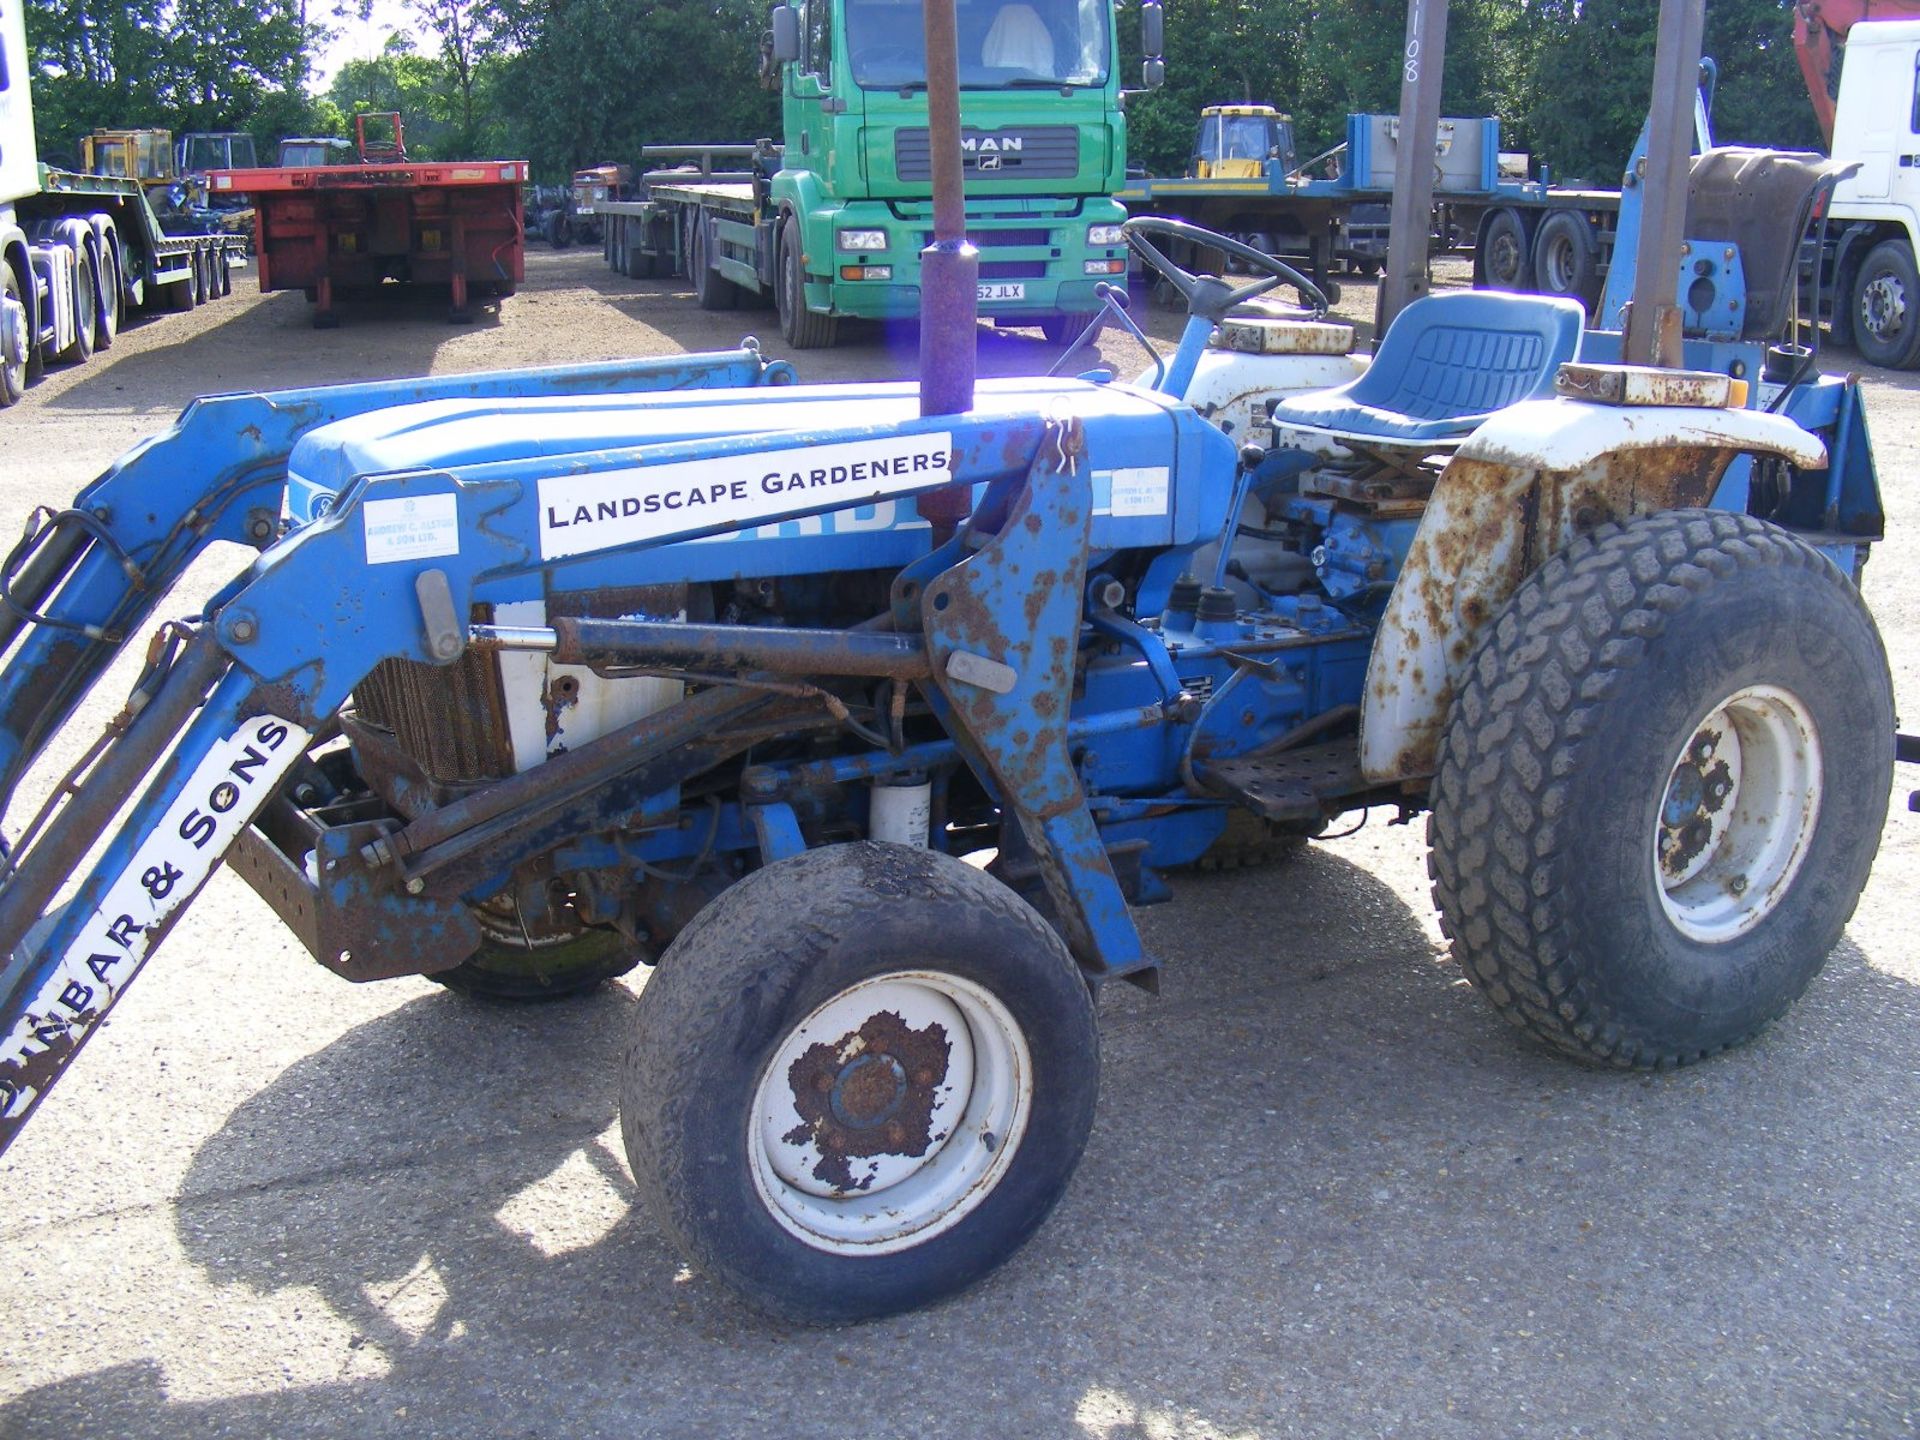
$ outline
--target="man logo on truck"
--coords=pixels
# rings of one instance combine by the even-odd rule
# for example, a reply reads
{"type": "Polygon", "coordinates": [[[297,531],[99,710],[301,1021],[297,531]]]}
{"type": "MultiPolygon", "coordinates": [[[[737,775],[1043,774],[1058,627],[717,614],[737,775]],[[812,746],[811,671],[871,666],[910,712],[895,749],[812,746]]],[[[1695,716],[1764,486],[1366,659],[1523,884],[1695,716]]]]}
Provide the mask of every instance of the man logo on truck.
{"type": "Polygon", "coordinates": [[[1023,150],[1024,140],[1020,136],[963,135],[961,143],[962,152],[986,154],[990,152],[1014,153],[1023,150]]]}

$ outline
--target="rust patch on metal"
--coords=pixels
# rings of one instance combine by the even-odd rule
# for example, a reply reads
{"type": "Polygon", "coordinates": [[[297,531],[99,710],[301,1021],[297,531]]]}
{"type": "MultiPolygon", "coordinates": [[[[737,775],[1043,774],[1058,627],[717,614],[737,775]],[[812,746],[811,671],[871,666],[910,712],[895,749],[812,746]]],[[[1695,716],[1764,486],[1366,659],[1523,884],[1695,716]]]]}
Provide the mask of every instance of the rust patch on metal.
{"type": "Polygon", "coordinates": [[[839,1191],[865,1190],[873,1176],[855,1177],[852,1161],[889,1154],[924,1156],[942,1136],[932,1135],[932,1116],[938,1093],[948,1074],[951,1046],[943,1026],[936,1022],[916,1031],[894,1011],[880,1011],[839,1041],[815,1043],[789,1067],[788,1081],[796,1109],[804,1122],[781,1137],[791,1145],[813,1144],[822,1155],[812,1174],[839,1191]]]}

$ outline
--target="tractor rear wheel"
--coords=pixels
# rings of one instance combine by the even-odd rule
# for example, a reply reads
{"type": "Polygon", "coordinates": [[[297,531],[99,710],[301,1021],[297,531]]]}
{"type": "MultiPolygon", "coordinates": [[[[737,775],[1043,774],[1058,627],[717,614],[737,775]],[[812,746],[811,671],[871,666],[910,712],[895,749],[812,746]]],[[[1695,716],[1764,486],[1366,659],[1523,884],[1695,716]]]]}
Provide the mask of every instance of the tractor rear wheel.
{"type": "Polygon", "coordinates": [[[1434,893],[1456,962],[1506,1019],[1582,1060],[1622,1067],[1682,1066],[1748,1040],[1786,1010],[1821,968],[1853,910],[1872,864],[1886,810],[1893,759],[1893,702],[1885,650],[1857,590],[1817,551],[1769,523],[1725,512],[1682,509],[1600,527],[1529,577],[1476,646],[1444,733],[1429,828],[1434,893]]]}
{"type": "Polygon", "coordinates": [[[1098,1041],[1089,989],[1059,937],[1027,904],[988,876],[936,851],[865,841],[808,852],[758,870],[721,894],[675,940],[641,994],[622,1085],[622,1126],[633,1175],[660,1225],[697,1266],[769,1312],[809,1322],[851,1321],[927,1304],[977,1281],[1014,1254],[1064,1193],[1091,1130],[1098,1079],[1098,1041]]]}

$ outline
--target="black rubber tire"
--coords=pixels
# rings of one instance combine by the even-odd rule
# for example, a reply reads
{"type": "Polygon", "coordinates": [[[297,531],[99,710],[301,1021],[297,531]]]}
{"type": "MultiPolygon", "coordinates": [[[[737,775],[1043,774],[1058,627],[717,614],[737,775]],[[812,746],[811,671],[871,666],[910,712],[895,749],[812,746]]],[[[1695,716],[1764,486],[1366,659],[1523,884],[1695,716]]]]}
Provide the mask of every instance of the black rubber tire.
{"type": "Polygon", "coordinates": [[[76,254],[73,272],[73,297],[75,309],[75,340],[58,357],[66,363],[80,364],[91,358],[94,352],[99,309],[93,262],[88,252],[81,250],[76,254]]]}
{"type": "Polygon", "coordinates": [[[800,227],[796,218],[789,214],[781,225],[775,290],[777,311],[783,338],[795,349],[831,348],[837,340],[837,317],[810,311],[805,304],[801,264],[803,250],[800,227]]]}
{"type": "Polygon", "coordinates": [[[1076,340],[1094,318],[1092,314],[1062,314],[1043,317],[1039,325],[1043,334],[1049,343],[1059,346],[1066,346],[1076,340]]]}
{"type": "Polygon", "coordinates": [[[1911,369],[1920,361],[1920,278],[1911,249],[1903,238],[1881,241],[1868,252],[1855,275],[1849,303],[1853,341],[1860,354],[1872,364],[1894,369],[1911,369]]]}
{"type": "Polygon", "coordinates": [[[100,271],[97,277],[100,303],[97,308],[95,343],[96,352],[112,348],[124,318],[124,284],[116,248],[109,243],[100,250],[100,271]]]}
{"type": "MultiPolygon", "coordinates": [[[[10,366],[0,363],[0,409],[11,407],[21,399],[26,389],[29,368],[27,356],[23,355],[18,363],[10,366]]],[[[24,292],[10,262],[0,261],[0,293],[24,305],[24,292]]],[[[32,344],[30,334],[27,341],[27,349],[31,352],[32,344]]]]}
{"type": "Polygon", "coordinates": [[[1506,1019],[1556,1048],[1588,1062],[1635,1069],[1684,1065],[1747,1041],[1784,1012],[1822,967],[1853,910],[1874,858],[1888,802],[1893,756],[1893,701],[1884,648],[1857,590],[1819,553],[1779,528],[1741,514],[1683,509],[1601,527],[1529,576],[1477,644],[1444,733],[1429,825],[1432,889],[1457,963],[1506,1019]],[[1782,686],[1805,704],[1819,741],[1821,799],[1804,856],[1770,911],[1742,935],[1714,944],[1686,936],[1665,913],[1656,876],[1653,841],[1673,762],[1705,716],[1746,685],[1782,686]]]}
{"type": "Polygon", "coordinates": [[[709,225],[704,210],[695,210],[690,221],[689,265],[696,301],[701,309],[709,311],[725,311],[737,308],[740,296],[738,287],[711,268],[709,225]]]}
{"type": "Polygon", "coordinates": [[[650,237],[645,226],[635,223],[623,225],[625,258],[624,274],[633,279],[649,279],[655,276],[658,268],[655,254],[646,247],[650,237]]]}
{"type": "Polygon", "coordinates": [[[623,1133],[636,1185],[664,1230],[694,1264],[769,1313],[806,1322],[839,1322],[888,1314],[936,1301],[979,1280],[1011,1256],[1042,1223],[1068,1185],[1092,1127],[1098,1080],[1098,1039],[1089,989],[1059,938],[1030,907],[988,875],[931,850],[861,842],[812,851],[758,870],[722,894],[675,940],[640,996],[622,1087],[623,1133]],[[1027,1128],[999,1181],[968,1214],[927,1240],[886,1254],[837,1255],[802,1242],[775,1219],[756,1189],[748,1152],[749,1119],[760,1076],[789,1032],[827,1001],[867,978],[903,970],[954,974],[992,993],[1022,1030],[1033,1064],[1033,1097],[1027,1128]]]}
{"type": "Polygon", "coordinates": [[[217,295],[222,298],[230,296],[232,288],[232,267],[228,252],[223,249],[215,258],[214,265],[217,295]]]}
{"type": "Polygon", "coordinates": [[[523,1003],[555,1000],[583,993],[632,970],[642,958],[639,952],[615,931],[589,930],[561,944],[535,949],[487,941],[473,957],[457,966],[425,977],[461,995],[490,1002],[523,1003]]]}
{"type": "Polygon", "coordinates": [[[1492,212],[1483,223],[1476,248],[1475,268],[1477,280],[1486,288],[1513,291],[1529,291],[1534,285],[1533,263],[1524,223],[1518,213],[1507,207],[1492,212]]]}
{"type": "Polygon", "coordinates": [[[1531,250],[1535,285],[1540,293],[1577,299],[1591,310],[1600,298],[1600,279],[1597,249],[1590,226],[1582,215],[1568,211],[1555,211],[1541,221],[1531,250]]]}

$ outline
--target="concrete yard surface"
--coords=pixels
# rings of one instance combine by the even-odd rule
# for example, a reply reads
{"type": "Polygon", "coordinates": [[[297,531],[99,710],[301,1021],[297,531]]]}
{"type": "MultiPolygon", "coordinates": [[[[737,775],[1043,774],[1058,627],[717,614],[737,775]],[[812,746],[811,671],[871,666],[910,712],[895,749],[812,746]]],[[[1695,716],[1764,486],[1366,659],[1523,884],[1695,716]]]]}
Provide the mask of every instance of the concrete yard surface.
{"type": "MultiPolygon", "coordinates": [[[[1266,870],[1178,877],[1173,903],[1139,913],[1147,944],[1168,962],[1159,998],[1116,985],[1102,998],[1102,1097],[1092,1143],[1064,1202],[1028,1247],[980,1287],[936,1308],[854,1328],[800,1329],[769,1322],[683,1263],[633,1197],[616,1114],[617,1073],[643,971],[586,997],[527,1009],[475,1004],[418,979],[355,987],[322,971],[239,879],[218,876],[0,1166],[0,1437],[191,1437],[1082,1437],[1086,1440],[1223,1440],[1247,1437],[1906,1436],[1920,1430],[1920,953],[1913,944],[1920,836],[1903,773],[1867,895],[1823,974],[1785,1020],[1745,1050],[1673,1074],[1603,1073],[1560,1061],[1500,1021],[1447,958],[1428,895],[1423,825],[1370,824],[1266,870]]],[[[313,332],[300,295],[251,293],[135,328],[84,368],[51,374],[0,420],[0,524],[13,534],[35,504],[59,504],[197,393],[717,348],[750,331],[785,357],[771,312],[701,313],[678,281],[628,281],[587,251],[533,249],[524,291],[469,328],[448,327],[435,306],[345,309],[342,329],[313,332]]],[[[1920,377],[1867,369],[1864,382],[1890,521],[1865,581],[1907,711],[1920,705],[1920,377]]],[[[843,349],[792,356],[804,379],[910,376],[917,339],[908,329],[859,331],[843,349]]],[[[984,338],[983,369],[1037,374],[1060,356],[1033,331],[984,338]]],[[[235,549],[195,573],[201,596],[246,558],[235,549]]],[[[1108,338],[1105,352],[1126,373],[1143,363],[1137,345],[1108,338]]],[[[1350,284],[1347,310],[1370,316],[1373,286],[1350,284]]],[[[1135,307],[1166,346],[1178,319],[1135,307]]]]}

